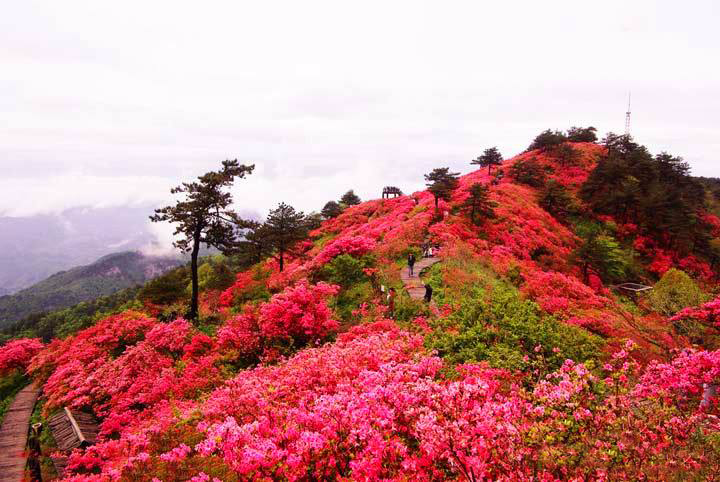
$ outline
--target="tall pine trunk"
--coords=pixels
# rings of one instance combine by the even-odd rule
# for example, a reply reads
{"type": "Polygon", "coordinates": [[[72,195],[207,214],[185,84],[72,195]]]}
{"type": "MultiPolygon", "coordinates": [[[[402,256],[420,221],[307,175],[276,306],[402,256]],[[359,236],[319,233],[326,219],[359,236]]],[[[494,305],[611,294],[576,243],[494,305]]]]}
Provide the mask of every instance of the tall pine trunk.
{"type": "Polygon", "coordinates": [[[188,316],[191,320],[197,319],[199,310],[198,305],[199,292],[198,271],[198,260],[200,244],[200,233],[196,232],[193,241],[193,248],[191,254],[191,267],[192,287],[191,304],[188,316]]]}

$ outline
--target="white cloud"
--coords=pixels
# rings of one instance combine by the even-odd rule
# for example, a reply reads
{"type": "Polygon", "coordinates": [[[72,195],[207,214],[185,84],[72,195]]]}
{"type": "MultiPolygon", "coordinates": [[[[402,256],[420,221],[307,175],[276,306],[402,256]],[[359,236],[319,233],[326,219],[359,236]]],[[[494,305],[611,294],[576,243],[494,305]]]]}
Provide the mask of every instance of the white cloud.
{"type": "Polygon", "coordinates": [[[15,215],[59,211],[77,205],[99,206],[166,202],[169,187],[216,167],[227,157],[258,164],[257,172],[236,186],[238,206],[263,213],[283,199],[309,212],[352,187],[364,198],[377,197],[384,184],[395,184],[409,192],[422,186],[422,173],[442,163],[466,172],[469,159],[496,144],[507,157],[521,151],[541,129],[593,124],[602,132],[623,130],[626,91],[633,90],[633,134],[654,151],[667,150],[686,157],[697,174],[720,175],[715,161],[719,156],[720,69],[713,60],[720,46],[714,23],[719,14],[717,2],[609,1],[601,4],[572,2],[382,1],[216,1],[200,4],[188,1],[108,2],[35,0],[8,4],[0,18],[0,213],[15,215]]]}
{"type": "Polygon", "coordinates": [[[66,174],[53,176],[16,179],[18,178],[0,178],[0,216],[27,216],[35,214],[59,214],[70,208],[80,206],[101,207],[110,207],[130,205],[137,205],[160,202],[165,198],[168,191],[168,179],[157,177],[129,176],[101,176],[78,174],[66,174]]]}
{"type": "Polygon", "coordinates": [[[147,230],[155,237],[155,241],[147,244],[141,247],[140,251],[147,256],[175,256],[179,254],[177,249],[172,244],[174,237],[173,238],[174,227],[167,223],[157,223],[147,222],[147,230]]]}

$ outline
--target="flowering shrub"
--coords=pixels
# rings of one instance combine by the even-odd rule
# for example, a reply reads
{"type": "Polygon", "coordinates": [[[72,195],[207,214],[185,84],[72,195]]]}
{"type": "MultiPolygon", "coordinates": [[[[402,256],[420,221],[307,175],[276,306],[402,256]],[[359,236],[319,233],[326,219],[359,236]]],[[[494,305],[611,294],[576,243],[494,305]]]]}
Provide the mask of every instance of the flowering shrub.
{"type": "Polygon", "coordinates": [[[441,359],[421,353],[421,339],[396,329],[356,337],[302,352],[282,364],[248,370],[216,390],[200,407],[201,421],[196,425],[201,437],[188,432],[171,446],[160,445],[161,433],[147,433],[132,446],[111,452],[111,440],[89,450],[103,473],[111,473],[111,466],[123,468],[115,472],[128,480],[149,473],[171,473],[177,478],[204,477],[200,472],[224,479],[306,480],[342,477],[355,480],[520,479],[621,479],[712,476],[717,469],[718,454],[708,450],[709,434],[718,433],[717,405],[699,407],[703,382],[719,382],[720,352],[686,352],[669,364],[654,363],[643,373],[629,357],[632,344],[619,352],[597,373],[569,360],[529,390],[513,383],[507,372],[474,364],[457,366],[455,377],[445,379],[441,359]],[[667,406],[668,395],[680,403],[667,406]]]}
{"type": "MultiPolygon", "coordinates": [[[[699,351],[687,349],[681,352],[669,363],[651,362],[633,390],[636,395],[661,399],[683,411],[693,411],[700,405],[703,399],[704,387],[709,384],[717,385],[720,381],[720,351],[699,351]]],[[[715,409],[719,400],[714,400],[715,409]]]]}
{"type": "Polygon", "coordinates": [[[682,269],[705,281],[713,281],[716,277],[710,266],[707,262],[703,261],[692,255],[689,255],[678,260],[677,265],[682,269]]]}
{"type": "Polygon", "coordinates": [[[32,339],[24,338],[10,341],[0,347],[0,376],[5,376],[16,370],[21,372],[25,371],[29,364],[31,359],[41,351],[43,347],[43,343],[39,339],[35,338],[32,339]]]}
{"type": "Polygon", "coordinates": [[[78,376],[93,364],[120,354],[124,351],[125,347],[133,344],[142,339],[147,331],[157,322],[153,319],[135,311],[129,311],[105,318],[93,326],[81,331],[77,334],[63,340],[55,339],[33,359],[28,367],[28,371],[36,377],[45,380],[58,366],[68,370],[70,365],[76,365],[78,376]]]}
{"type": "Polygon", "coordinates": [[[339,325],[327,304],[327,299],[338,292],[338,287],[321,282],[314,285],[302,280],[297,284],[272,297],[269,302],[261,304],[258,310],[247,308],[245,312],[229,320],[218,332],[218,341],[221,347],[237,351],[244,358],[265,355],[270,355],[270,351],[278,348],[279,343],[290,342],[297,346],[302,346],[310,342],[322,339],[337,329],[339,325]]]}
{"type": "Polygon", "coordinates": [[[677,334],[682,335],[688,339],[693,343],[711,349],[715,349],[720,347],[720,297],[699,306],[686,308],[680,311],[669,319],[677,334]]]}
{"type": "Polygon", "coordinates": [[[720,329],[720,297],[719,297],[698,307],[685,308],[673,316],[669,321],[680,321],[690,319],[706,324],[706,325],[720,329]]]}
{"type": "Polygon", "coordinates": [[[526,279],[526,283],[522,287],[522,292],[526,295],[537,301],[541,308],[550,313],[562,313],[567,312],[572,308],[578,309],[601,308],[607,305],[608,300],[595,294],[593,290],[575,277],[556,272],[541,272],[534,273],[526,279]]]}
{"type": "Polygon", "coordinates": [[[697,402],[700,379],[717,378],[718,353],[706,354],[712,361],[685,388],[694,394],[694,402],[681,411],[665,402],[669,379],[661,374],[666,370],[681,377],[684,370],[679,363],[651,365],[636,384],[638,366],[628,357],[631,344],[614,355],[611,362],[605,364],[603,371],[604,378],[597,377],[584,366],[567,361],[561,369],[536,386],[534,393],[539,409],[530,440],[538,443],[537,461],[543,466],[554,466],[556,477],[564,478],[583,477],[606,479],[634,479],[639,478],[662,479],[686,476],[685,470],[703,479],[702,474],[715,472],[719,453],[709,454],[703,446],[709,441],[695,432],[701,426],[706,426],[709,434],[720,429],[716,420],[707,417],[697,402]]]}
{"type": "Polygon", "coordinates": [[[170,323],[163,323],[128,312],[123,314],[107,318],[97,325],[63,341],[57,341],[47,349],[56,355],[49,358],[45,352],[34,359],[30,369],[37,374],[51,372],[44,386],[47,402],[44,407],[46,411],[63,406],[90,407],[100,416],[105,416],[102,429],[103,433],[112,433],[146,409],[170,397],[192,397],[219,381],[219,373],[214,364],[218,356],[212,352],[213,342],[205,335],[199,334],[187,321],[180,319],[170,323]]]}
{"type": "Polygon", "coordinates": [[[341,237],[332,241],[326,246],[322,250],[315,258],[314,263],[319,266],[323,265],[340,254],[348,254],[356,257],[361,256],[375,249],[376,243],[374,239],[363,236],[351,236],[349,237],[341,237]]]}
{"type": "Polygon", "coordinates": [[[220,295],[219,304],[224,307],[228,307],[237,302],[243,302],[249,300],[264,298],[269,295],[266,290],[264,277],[267,275],[263,269],[254,269],[245,271],[237,274],[235,282],[220,295]]]}
{"type": "Polygon", "coordinates": [[[432,197],[428,192],[416,193],[417,204],[413,197],[403,196],[393,199],[371,201],[350,207],[339,216],[324,223],[320,229],[313,232],[313,236],[336,234],[336,238],[321,251],[314,262],[315,267],[320,266],[339,254],[345,253],[359,255],[372,251],[382,258],[394,258],[400,256],[410,246],[419,244],[423,241],[425,232],[432,220],[432,197]],[[373,240],[376,244],[371,246],[373,240]]]}
{"type": "Polygon", "coordinates": [[[699,218],[700,220],[710,227],[712,236],[718,238],[716,237],[720,237],[720,219],[716,216],[705,211],[700,213],[699,218]]]}
{"type": "Polygon", "coordinates": [[[584,328],[589,331],[605,337],[611,337],[614,333],[612,324],[606,319],[594,317],[576,317],[574,316],[565,321],[568,324],[584,328]]]}

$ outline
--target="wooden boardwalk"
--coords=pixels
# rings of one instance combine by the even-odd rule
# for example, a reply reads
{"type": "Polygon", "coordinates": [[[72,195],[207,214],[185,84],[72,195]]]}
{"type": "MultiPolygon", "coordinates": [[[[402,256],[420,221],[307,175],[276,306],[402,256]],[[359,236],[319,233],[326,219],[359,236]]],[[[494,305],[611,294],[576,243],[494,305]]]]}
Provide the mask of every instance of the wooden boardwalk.
{"type": "Polygon", "coordinates": [[[410,277],[409,268],[406,264],[401,271],[401,280],[406,290],[412,299],[420,300],[424,299],[425,289],[419,275],[422,270],[440,261],[440,259],[436,257],[429,258],[423,258],[415,263],[414,268],[414,276],[410,277]]]}
{"type": "Polygon", "coordinates": [[[18,393],[7,411],[0,430],[0,482],[17,482],[23,480],[26,463],[26,446],[30,420],[40,389],[32,384],[23,389],[18,393]]]}

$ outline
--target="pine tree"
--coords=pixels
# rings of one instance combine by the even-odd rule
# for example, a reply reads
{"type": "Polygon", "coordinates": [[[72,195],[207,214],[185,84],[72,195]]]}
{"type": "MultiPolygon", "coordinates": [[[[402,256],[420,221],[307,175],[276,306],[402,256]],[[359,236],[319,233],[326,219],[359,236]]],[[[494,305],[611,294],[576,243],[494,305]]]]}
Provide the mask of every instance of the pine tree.
{"type": "Polygon", "coordinates": [[[544,188],[539,194],[538,204],[555,217],[561,220],[565,220],[569,216],[577,213],[578,209],[577,205],[565,186],[554,180],[549,180],[546,184],[544,188]]]}
{"type": "Polygon", "coordinates": [[[321,227],[324,218],[322,214],[315,211],[312,211],[306,215],[306,222],[308,230],[312,231],[321,227]]]}
{"type": "Polygon", "coordinates": [[[342,213],[342,208],[338,202],[332,201],[328,201],[322,209],[321,212],[322,216],[326,219],[330,219],[336,217],[342,213]]]}
{"type": "Polygon", "coordinates": [[[475,165],[479,165],[481,167],[488,167],[488,174],[490,174],[492,167],[501,165],[503,161],[503,158],[497,147],[492,147],[484,151],[483,155],[471,161],[471,164],[475,165]]]}
{"type": "Polygon", "coordinates": [[[549,129],[540,133],[533,141],[528,148],[527,151],[538,149],[543,150],[547,150],[559,145],[567,140],[565,134],[557,130],[553,131],[549,129]]]}
{"type": "Polygon", "coordinates": [[[557,160],[560,165],[564,167],[568,166],[572,166],[576,164],[580,158],[580,152],[572,147],[571,145],[565,143],[555,146],[551,151],[551,155],[557,160]]]}
{"type": "Polygon", "coordinates": [[[227,160],[222,162],[222,170],[212,171],[200,176],[196,182],[185,183],[170,190],[172,194],[185,194],[184,199],[178,201],[175,205],[157,209],[150,218],[152,222],[169,222],[176,225],[174,235],[182,237],[173,243],[175,247],[191,254],[191,263],[192,289],[190,309],[187,315],[189,319],[196,319],[198,315],[198,257],[201,244],[218,249],[222,252],[230,252],[237,248],[236,231],[235,226],[241,221],[235,212],[229,209],[232,203],[232,195],[224,190],[231,186],[236,178],[243,178],[254,171],[254,165],[240,165],[237,160],[227,160]]]}
{"type": "Polygon", "coordinates": [[[595,225],[586,224],[579,227],[578,232],[583,242],[571,255],[571,259],[580,267],[583,276],[583,280],[587,285],[591,273],[595,273],[605,280],[610,281],[621,279],[627,270],[627,264],[623,258],[620,246],[613,237],[603,233],[602,229],[595,225]]]}
{"type": "Polygon", "coordinates": [[[608,149],[580,189],[580,197],[594,213],[613,216],[619,223],[635,223],[643,232],[663,241],[665,245],[679,251],[702,250],[707,248],[709,237],[708,229],[699,219],[698,214],[706,204],[705,189],[697,180],[689,176],[689,166],[682,158],[663,153],[653,157],[645,147],[634,142],[630,136],[609,133],[603,142],[608,149]]]}
{"type": "Polygon", "coordinates": [[[479,225],[482,219],[490,219],[495,217],[494,207],[497,207],[497,203],[489,199],[489,189],[484,185],[480,183],[474,183],[469,190],[469,196],[461,206],[464,211],[468,213],[473,224],[479,225]]]}
{"type": "Polygon", "coordinates": [[[340,199],[340,204],[345,206],[349,206],[356,205],[361,203],[360,197],[355,194],[353,190],[348,190],[340,199]]]}
{"type": "Polygon", "coordinates": [[[279,264],[279,269],[281,273],[284,268],[284,259],[286,254],[292,252],[293,245],[307,236],[308,228],[308,221],[303,212],[297,211],[291,206],[281,202],[276,209],[270,211],[263,229],[267,246],[274,252],[279,264]]]}
{"type": "Polygon", "coordinates": [[[512,177],[516,182],[534,187],[542,187],[545,183],[547,176],[547,168],[540,164],[534,157],[526,160],[518,160],[508,169],[510,177],[512,177]]]}
{"type": "Polygon", "coordinates": [[[586,128],[582,128],[573,126],[567,132],[567,140],[571,142],[593,142],[593,143],[597,141],[596,128],[591,126],[586,128]]]}
{"type": "Polygon", "coordinates": [[[452,192],[457,187],[458,183],[459,173],[455,173],[449,172],[449,168],[445,167],[446,168],[436,168],[428,174],[424,175],[425,180],[429,191],[433,194],[435,202],[435,209],[438,210],[439,199],[449,200],[452,192]]]}
{"type": "Polygon", "coordinates": [[[242,232],[242,238],[239,242],[238,250],[239,260],[242,266],[250,266],[259,262],[269,254],[271,250],[269,245],[267,232],[265,224],[255,221],[247,221],[241,226],[242,232]]]}

